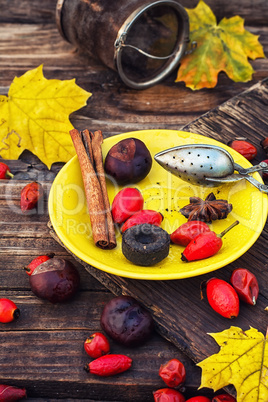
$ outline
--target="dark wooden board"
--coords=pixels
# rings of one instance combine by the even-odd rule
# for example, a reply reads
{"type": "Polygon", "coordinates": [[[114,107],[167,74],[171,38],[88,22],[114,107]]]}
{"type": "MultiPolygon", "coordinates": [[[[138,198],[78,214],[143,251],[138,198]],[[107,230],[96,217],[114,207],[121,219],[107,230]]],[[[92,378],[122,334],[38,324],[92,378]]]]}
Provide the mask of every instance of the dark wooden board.
{"type": "MultiPolygon", "coordinates": [[[[268,59],[262,58],[249,61],[255,71],[250,82],[233,82],[224,73],[220,73],[217,85],[213,90],[209,89],[198,91],[188,90],[183,82],[175,83],[176,70],[166,79],[158,85],[143,91],[139,91],[128,88],[123,84],[115,71],[108,69],[99,62],[95,61],[78,51],[61,37],[55,24],[54,17],[55,0],[51,0],[41,5],[36,1],[15,2],[6,7],[6,1],[0,0],[2,22],[0,26],[1,45],[0,50],[0,93],[6,95],[15,76],[19,77],[27,71],[43,64],[44,76],[48,79],[56,79],[65,80],[75,78],[78,85],[92,94],[85,107],[73,113],[71,117],[72,124],[78,129],[90,128],[92,130],[101,129],[105,137],[125,132],[144,129],[159,128],[179,129],[214,108],[236,95],[267,76],[268,59]],[[40,20],[41,13],[43,17],[42,24],[40,20]]],[[[265,0],[258,0],[259,8],[256,4],[250,6],[250,0],[243,0],[243,8],[240,2],[231,3],[227,0],[223,1],[212,1],[217,19],[237,14],[245,17],[246,29],[258,36],[266,54],[268,49],[268,27],[263,23],[259,22],[259,16],[265,17],[267,8],[265,0]]],[[[191,0],[187,0],[186,6],[191,7],[195,5],[191,0]]]]}
{"type": "MultiPolygon", "coordinates": [[[[59,244],[50,235],[48,226],[47,197],[52,182],[41,182],[45,191],[45,198],[39,214],[22,214],[19,208],[20,191],[30,181],[13,179],[8,181],[0,180],[0,269],[1,273],[0,290],[0,297],[6,297],[14,301],[21,311],[19,319],[7,324],[0,324],[0,383],[25,387],[30,401],[50,401],[68,398],[74,401],[132,401],[152,401],[152,391],[162,387],[163,383],[158,374],[159,366],[172,358],[176,357],[184,362],[187,372],[187,381],[185,385],[185,395],[193,396],[200,383],[200,371],[189,358],[155,332],[153,338],[141,347],[133,349],[123,347],[110,340],[112,353],[128,354],[133,360],[133,366],[128,373],[104,379],[84,372],[84,365],[91,360],[86,354],[83,347],[84,340],[91,334],[97,331],[101,331],[100,318],[103,307],[114,296],[110,291],[90,274],[59,244]],[[28,277],[23,267],[29,264],[33,257],[52,252],[58,257],[67,259],[73,262],[79,271],[81,279],[80,290],[72,300],[66,303],[54,305],[36,297],[31,291],[28,277]]],[[[17,178],[25,170],[23,161],[12,161],[12,169],[17,178]]]]}
{"type": "MultiPolygon", "coordinates": [[[[57,0],[47,0],[41,3],[37,0],[33,0],[30,2],[26,0],[13,0],[11,5],[9,0],[1,0],[1,4],[2,8],[0,18],[0,22],[9,22],[32,23],[33,21],[36,23],[48,23],[54,19],[57,0]]],[[[243,0],[243,4],[238,0],[231,2],[228,0],[206,0],[206,4],[210,6],[219,20],[225,17],[229,18],[235,15],[239,15],[247,20],[245,21],[254,25],[267,25],[268,13],[266,0],[255,0],[253,5],[252,0],[243,0]],[[254,13],[252,11],[254,5],[254,13]]],[[[198,4],[198,0],[180,0],[181,5],[187,8],[194,8],[198,4]]],[[[116,10],[116,3],[113,8],[116,10]]]]}
{"type": "MultiPolygon", "coordinates": [[[[122,347],[111,342],[113,353],[124,353],[133,359],[132,369],[122,375],[105,378],[101,378],[88,374],[83,367],[92,360],[83,351],[83,343],[87,336],[98,328],[98,323],[90,320],[93,315],[89,310],[101,311],[99,305],[109,300],[110,296],[107,292],[106,301],[102,294],[84,294],[69,304],[69,316],[66,308],[58,306],[51,306],[51,318],[47,313],[46,303],[39,302],[30,292],[26,293],[23,314],[16,328],[12,327],[12,336],[7,337],[6,331],[0,331],[1,351],[0,355],[1,373],[1,382],[26,387],[30,396],[39,398],[48,396],[60,398],[68,397],[78,399],[106,401],[132,401],[136,400],[145,401],[151,401],[153,390],[163,387],[163,383],[158,374],[159,368],[163,361],[167,361],[175,356],[182,360],[190,376],[185,387],[194,382],[197,388],[199,376],[190,361],[185,357],[178,355],[176,347],[168,342],[164,343],[160,336],[156,334],[146,345],[131,350],[122,347]],[[29,327],[30,318],[33,318],[33,325],[29,327]],[[88,299],[88,308],[85,308],[85,299],[88,299]],[[143,363],[146,355],[147,366],[143,363]],[[78,316],[73,323],[72,318],[78,316]],[[82,309],[74,311],[75,307],[82,309]],[[83,318],[84,322],[83,328],[81,324],[83,318]],[[69,328],[65,325],[69,321],[69,328]],[[191,375],[195,372],[195,378],[191,375]],[[38,322],[38,317],[42,317],[38,322]]],[[[20,301],[15,298],[16,303],[20,301]]]]}
{"type": "MultiPolygon", "coordinates": [[[[268,304],[268,294],[267,253],[266,248],[268,232],[267,234],[267,225],[262,234],[253,246],[241,257],[231,264],[213,273],[188,279],[165,281],[155,281],[135,280],[107,274],[80,261],[87,271],[96,278],[112,292],[117,295],[122,293],[132,295],[150,310],[154,317],[159,333],[174,344],[195,362],[199,361],[217,351],[218,347],[213,340],[207,333],[219,332],[233,325],[238,326],[245,330],[252,326],[265,333],[267,324],[267,313],[264,309],[268,304]],[[232,270],[237,267],[245,267],[254,271],[260,283],[260,294],[257,305],[252,307],[242,303],[239,316],[231,321],[219,315],[212,310],[205,299],[201,300],[200,295],[200,286],[201,282],[213,276],[229,281],[232,270]]],[[[225,143],[236,137],[250,137],[251,142],[255,144],[259,151],[258,158],[263,160],[266,156],[260,146],[260,141],[264,136],[268,136],[268,117],[267,113],[268,97],[268,80],[265,80],[206,114],[183,129],[214,138],[225,143]]],[[[52,230],[52,235],[56,238],[52,230]]]]}
{"type": "MultiPolygon", "coordinates": [[[[99,319],[104,303],[115,294],[131,292],[153,310],[156,306],[143,296],[151,283],[141,282],[137,293],[137,282],[108,276],[91,267],[91,274],[50,236],[47,224],[48,216],[45,201],[42,213],[26,217],[13,211],[13,206],[19,207],[20,190],[27,180],[40,180],[45,187],[47,197],[52,180],[61,165],[52,166],[52,171],[45,170],[43,165],[24,152],[20,159],[7,161],[16,177],[9,184],[0,180],[0,213],[1,217],[0,254],[0,297],[9,296],[16,301],[21,309],[21,316],[18,322],[0,325],[1,348],[0,355],[0,379],[12,385],[25,386],[28,392],[29,400],[38,402],[71,401],[152,401],[152,391],[163,385],[158,375],[159,365],[175,356],[182,360],[187,368],[187,380],[186,387],[188,395],[195,394],[200,382],[200,370],[174,345],[156,333],[152,341],[133,352],[134,366],[128,374],[104,380],[87,376],[82,367],[86,358],[82,345],[85,335],[92,331],[100,330],[99,319]],[[22,269],[35,255],[51,252],[75,262],[81,276],[81,290],[73,301],[63,306],[53,306],[37,299],[31,293],[27,276],[22,269]]],[[[0,78],[0,94],[6,95],[15,76],[20,76],[28,70],[44,64],[44,74],[47,79],[67,80],[75,78],[77,84],[93,94],[86,106],[71,115],[71,122],[78,129],[101,129],[106,137],[124,132],[145,129],[180,129],[198,118],[189,126],[191,130],[218,138],[218,129],[225,140],[235,133],[228,135],[221,122],[213,125],[209,115],[200,120],[200,116],[250,87],[267,76],[268,59],[250,60],[255,72],[250,83],[235,83],[223,73],[219,74],[218,85],[212,90],[191,91],[182,83],[175,83],[176,71],[160,84],[143,91],[136,91],[125,87],[120,80],[117,73],[80,53],[60,36],[55,23],[56,0],[12,0],[0,0],[0,78]]],[[[207,0],[218,20],[238,15],[244,18],[246,29],[258,36],[266,54],[268,47],[268,15],[267,0],[251,1],[207,0]]],[[[173,290],[168,304],[171,310],[184,282],[189,290],[182,293],[179,315],[173,314],[171,328],[175,335],[165,325],[163,312],[154,309],[155,320],[161,333],[176,344],[178,335],[175,328],[180,327],[184,338],[192,336],[191,324],[195,318],[199,319],[199,310],[189,310],[184,305],[199,289],[199,281],[173,281],[173,290]],[[189,315],[189,332],[182,329],[189,315]],[[176,320],[182,316],[182,324],[176,320]]],[[[261,285],[261,310],[267,301],[266,256],[264,249],[268,231],[264,231],[261,238],[247,254],[247,263],[255,266],[259,253],[263,271],[260,275],[261,285]]],[[[169,289],[168,283],[158,284],[153,294],[166,298],[166,293],[169,289]]],[[[189,8],[195,7],[199,0],[180,0],[182,5],[189,8]]],[[[260,134],[257,129],[253,131],[253,140],[257,146],[260,134]]],[[[113,351],[128,353],[118,345],[112,344],[113,351]]],[[[205,303],[196,296],[195,303],[205,309],[205,303]]],[[[224,269],[216,273],[224,276],[224,269]]],[[[207,395],[212,394],[207,390],[201,390],[207,395]]],[[[190,342],[185,343],[186,350],[190,342]]]]}

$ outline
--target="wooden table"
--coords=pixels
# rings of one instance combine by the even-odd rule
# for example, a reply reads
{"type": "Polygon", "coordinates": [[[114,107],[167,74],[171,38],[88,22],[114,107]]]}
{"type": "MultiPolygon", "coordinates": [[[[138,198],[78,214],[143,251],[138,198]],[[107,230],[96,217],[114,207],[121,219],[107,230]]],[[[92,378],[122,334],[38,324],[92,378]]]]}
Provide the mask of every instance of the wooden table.
{"type": "MultiPolygon", "coordinates": [[[[83,342],[89,334],[100,329],[99,319],[103,307],[115,294],[124,293],[133,294],[149,308],[151,301],[149,297],[145,300],[143,295],[149,284],[145,281],[134,281],[106,275],[92,267],[85,268],[50,235],[46,201],[43,214],[24,216],[19,211],[20,192],[23,186],[32,180],[38,179],[44,186],[47,199],[52,181],[62,164],[55,164],[50,172],[31,154],[24,152],[19,161],[7,161],[15,175],[13,181],[0,181],[1,238],[0,243],[0,297],[9,297],[21,308],[21,315],[18,321],[0,326],[0,379],[2,383],[26,387],[30,400],[43,401],[61,400],[116,401],[153,401],[152,392],[165,385],[157,374],[161,364],[174,357],[181,359],[186,365],[187,375],[184,393],[188,396],[196,394],[200,381],[200,372],[193,362],[203,358],[207,347],[217,349],[209,340],[203,349],[191,342],[193,337],[189,328],[189,342],[184,343],[188,333],[182,333],[187,323],[183,323],[181,334],[166,325],[166,318],[154,311],[157,331],[151,341],[130,351],[114,343],[111,347],[115,353],[130,353],[134,362],[132,369],[123,375],[104,379],[88,375],[83,368],[88,359],[83,349],[83,342]],[[28,278],[23,269],[34,256],[51,252],[74,262],[80,272],[82,283],[79,294],[67,304],[53,305],[36,298],[30,290],[28,278]]],[[[14,76],[19,76],[43,63],[45,78],[69,79],[76,78],[77,84],[93,94],[87,106],[71,116],[71,123],[78,129],[101,129],[106,137],[125,132],[143,129],[182,129],[210,136],[223,142],[237,135],[234,128],[238,121],[242,122],[253,98],[256,113],[250,113],[246,135],[260,150],[254,164],[266,157],[259,144],[260,139],[268,134],[258,129],[267,127],[267,82],[259,83],[267,77],[268,59],[259,59],[252,62],[255,73],[250,83],[233,83],[222,73],[215,89],[192,92],[181,84],[175,84],[175,72],[164,82],[142,92],[127,88],[122,84],[116,73],[76,52],[73,47],[61,38],[54,22],[55,0],[39,1],[0,1],[1,10],[0,21],[1,54],[0,61],[0,93],[6,95],[14,76]],[[232,98],[249,89],[242,97],[232,98]]],[[[258,35],[266,53],[268,47],[267,8],[265,0],[259,0],[253,4],[248,0],[231,2],[225,1],[207,1],[219,19],[238,14],[245,18],[246,28],[258,35]]],[[[267,227],[258,240],[245,256],[240,259],[241,264],[249,261],[257,267],[263,267],[259,312],[268,303],[266,267],[267,254],[265,250],[267,238],[267,227]]],[[[156,291],[164,291],[171,286],[185,286],[188,292],[194,291],[202,278],[193,278],[183,283],[162,281],[154,284],[156,291]]],[[[230,265],[227,269],[217,271],[218,276],[226,278],[235,265],[230,265]]],[[[185,0],[180,3],[187,7],[193,7],[198,3],[185,0]]],[[[260,326],[265,324],[266,317],[263,312],[259,315],[260,326]]],[[[211,396],[210,390],[202,390],[198,392],[211,396]]]]}

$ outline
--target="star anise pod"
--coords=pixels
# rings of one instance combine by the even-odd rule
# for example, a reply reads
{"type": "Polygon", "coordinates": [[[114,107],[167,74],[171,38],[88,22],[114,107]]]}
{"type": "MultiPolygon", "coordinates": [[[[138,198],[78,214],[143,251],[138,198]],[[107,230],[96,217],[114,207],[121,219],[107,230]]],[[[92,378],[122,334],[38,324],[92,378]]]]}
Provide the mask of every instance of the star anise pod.
{"type": "Polygon", "coordinates": [[[198,197],[190,197],[190,203],[181,209],[180,208],[180,212],[190,221],[196,220],[210,223],[213,220],[222,219],[226,218],[229,213],[232,209],[232,204],[229,204],[228,201],[221,199],[217,199],[213,193],[210,193],[204,201],[198,197]]]}

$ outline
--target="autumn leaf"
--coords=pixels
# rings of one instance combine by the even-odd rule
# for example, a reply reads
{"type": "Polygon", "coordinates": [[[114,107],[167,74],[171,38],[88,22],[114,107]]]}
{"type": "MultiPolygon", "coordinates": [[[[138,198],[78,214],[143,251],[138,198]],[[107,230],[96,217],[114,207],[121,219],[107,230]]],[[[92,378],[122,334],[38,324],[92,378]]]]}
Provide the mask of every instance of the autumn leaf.
{"type": "Polygon", "coordinates": [[[202,376],[200,388],[205,387],[211,388],[215,391],[230,384],[235,386],[237,393],[237,402],[268,402],[268,352],[267,337],[253,328],[251,328],[245,332],[238,327],[232,327],[219,333],[210,334],[220,346],[220,351],[197,364],[202,368],[202,376]]]}
{"type": "Polygon", "coordinates": [[[226,73],[230,79],[236,82],[246,82],[251,80],[254,71],[247,58],[253,59],[264,57],[263,49],[261,45],[258,41],[258,36],[252,34],[244,28],[244,21],[241,17],[237,16],[228,19],[224,17],[218,25],[215,16],[210,8],[201,0],[194,9],[187,9],[190,26],[190,43],[197,42],[197,47],[193,52],[183,57],[175,82],[184,81],[187,87],[196,90],[203,88],[212,88],[216,86],[218,78],[218,74],[222,71],[226,73]]]}
{"type": "Polygon", "coordinates": [[[69,132],[73,127],[69,119],[69,114],[85,105],[87,100],[91,94],[77,86],[74,79],[62,81],[55,79],[47,80],[43,75],[43,70],[42,65],[34,69],[27,72],[22,76],[15,78],[10,86],[8,96],[0,96],[0,154],[3,159],[17,159],[25,149],[29,150],[39,157],[42,162],[50,168],[52,163],[57,162],[67,162],[75,153],[72,141],[69,132]]]}

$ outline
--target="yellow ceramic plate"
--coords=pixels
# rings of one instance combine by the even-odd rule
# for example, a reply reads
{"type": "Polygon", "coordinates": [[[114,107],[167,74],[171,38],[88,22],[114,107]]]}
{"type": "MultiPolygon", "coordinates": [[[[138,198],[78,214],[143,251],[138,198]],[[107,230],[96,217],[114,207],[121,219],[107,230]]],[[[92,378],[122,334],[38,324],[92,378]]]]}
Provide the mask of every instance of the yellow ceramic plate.
{"type": "MultiPolygon", "coordinates": [[[[135,185],[143,194],[145,201],[144,208],[160,211],[164,217],[161,227],[171,233],[180,225],[188,220],[178,210],[189,203],[189,197],[196,196],[204,199],[212,190],[217,198],[225,199],[233,205],[233,209],[226,219],[215,221],[210,225],[215,232],[219,233],[237,219],[241,222],[223,237],[223,246],[217,254],[207,259],[188,263],[181,261],[182,246],[171,245],[169,256],[161,262],[151,267],[143,267],[134,265],[124,257],[121,251],[121,235],[117,232],[117,247],[113,250],[101,250],[95,246],[92,239],[90,221],[87,211],[82,179],[78,160],[75,155],[59,172],[53,183],[49,198],[49,213],[52,224],[58,236],[67,248],[78,257],[93,266],[109,273],[129,278],[153,280],[179,279],[204,274],[222,267],[234,261],[248,250],[254,243],[262,232],[267,216],[267,196],[261,192],[245,180],[213,188],[209,188],[190,185],[169,173],[154,161],[149,175],[143,180],[135,185]]],[[[235,161],[244,167],[252,166],[244,157],[223,144],[209,138],[187,132],[167,130],[146,130],[118,135],[105,140],[103,146],[103,156],[105,157],[109,149],[120,140],[131,137],[139,138],[144,142],[151,152],[152,158],[157,153],[168,148],[190,143],[199,144],[204,143],[218,145],[228,150],[232,155],[235,161]]],[[[121,188],[108,183],[108,193],[111,204],[115,195],[121,188]]],[[[253,176],[262,183],[260,175],[256,172],[253,176]]]]}

